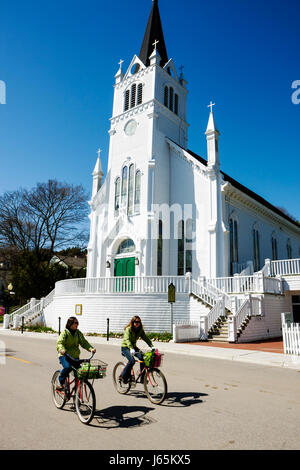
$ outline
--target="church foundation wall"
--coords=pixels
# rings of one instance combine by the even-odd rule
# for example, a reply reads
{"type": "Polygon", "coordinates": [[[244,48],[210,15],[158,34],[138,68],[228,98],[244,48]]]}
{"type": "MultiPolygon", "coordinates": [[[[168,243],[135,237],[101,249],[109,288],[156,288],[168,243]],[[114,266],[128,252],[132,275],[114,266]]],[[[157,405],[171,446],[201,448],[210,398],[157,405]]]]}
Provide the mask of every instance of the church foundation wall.
{"type": "MultiPolygon", "coordinates": [[[[115,294],[111,295],[107,294],[99,295],[93,294],[82,296],[78,295],[60,296],[56,296],[53,301],[44,311],[44,323],[49,327],[58,330],[58,318],[61,317],[61,330],[63,330],[67,320],[70,316],[77,316],[79,321],[79,329],[84,333],[99,333],[106,334],[107,330],[107,318],[109,318],[109,327],[111,332],[123,332],[124,328],[129,322],[133,315],[140,315],[146,332],[161,332],[171,331],[171,304],[168,303],[166,294],[147,295],[115,294]],[[81,305],[81,315],[75,315],[75,305],[81,305]]],[[[175,304],[173,304],[173,321],[187,322],[191,321],[190,298],[188,294],[177,294],[175,304]]],[[[192,318],[195,319],[195,308],[193,308],[192,318]]],[[[197,316],[198,321],[200,312],[197,316]]]]}
{"type": "Polygon", "coordinates": [[[244,343],[273,338],[277,338],[282,336],[281,317],[281,313],[284,312],[290,311],[290,302],[288,296],[264,295],[263,300],[263,316],[253,316],[242,334],[238,340],[238,343],[244,343]]]}

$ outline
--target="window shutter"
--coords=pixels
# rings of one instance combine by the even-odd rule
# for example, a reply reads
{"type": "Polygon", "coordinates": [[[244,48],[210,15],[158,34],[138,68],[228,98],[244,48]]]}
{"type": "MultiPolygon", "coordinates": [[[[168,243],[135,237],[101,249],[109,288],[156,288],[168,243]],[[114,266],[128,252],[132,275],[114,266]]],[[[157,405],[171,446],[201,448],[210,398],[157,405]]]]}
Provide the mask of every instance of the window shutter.
{"type": "Polygon", "coordinates": [[[137,105],[142,104],[143,94],[143,86],[141,82],[138,86],[137,105]]]}
{"type": "Polygon", "coordinates": [[[130,92],[128,89],[125,94],[125,100],[124,107],[124,111],[127,111],[129,108],[129,102],[130,92]]]}
{"type": "Polygon", "coordinates": [[[135,107],[136,103],[136,84],[133,84],[131,88],[131,101],[130,106],[131,108],[135,107]]]}

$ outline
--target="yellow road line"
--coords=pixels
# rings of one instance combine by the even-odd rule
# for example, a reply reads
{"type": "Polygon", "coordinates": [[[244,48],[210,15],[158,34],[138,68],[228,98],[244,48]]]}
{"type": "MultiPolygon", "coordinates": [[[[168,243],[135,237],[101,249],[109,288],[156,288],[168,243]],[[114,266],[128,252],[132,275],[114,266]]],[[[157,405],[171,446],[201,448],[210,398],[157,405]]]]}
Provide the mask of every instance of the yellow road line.
{"type": "Polygon", "coordinates": [[[11,358],[22,362],[27,364],[31,364],[31,362],[25,360],[12,356],[6,355],[7,358],[11,358]]]}

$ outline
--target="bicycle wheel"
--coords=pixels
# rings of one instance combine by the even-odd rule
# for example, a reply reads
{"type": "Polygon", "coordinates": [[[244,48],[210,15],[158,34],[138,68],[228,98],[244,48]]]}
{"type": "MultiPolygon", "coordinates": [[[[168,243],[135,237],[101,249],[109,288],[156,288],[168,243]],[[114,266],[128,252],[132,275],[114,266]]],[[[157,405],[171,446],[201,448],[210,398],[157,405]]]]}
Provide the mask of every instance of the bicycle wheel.
{"type": "Polygon", "coordinates": [[[76,389],[75,396],[75,408],[80,421],[84,424],[89,424],[94,416],[96,405],[96,399],[94,390],[91,384],[87,381],[79,381],[76,389]]]}
{"type": "Polygon", "coordinates": [[[144,377],[144,389],[147,396],[150,401],[155,404],[161,404],[164,400],[166,396],[167,392],[167,383],[165,377],[161,371],[156,368],[148,369],[144,377]]]}
{"type": "Polygon", "coordinates": [[[55,405],[58,409],[62,409],[66,403],[67,401],[65,393],[65,391],[60,392],[56,390],[57,386],[61,385],[60,384],[58,378],[60,374],[60,370],[57,370],[53,375],[51,382],[52,393],[52,397],[55,405]]]}
{"type": "Polygon", "coordinates": [[[113,382],[116,389],[120,394],[126,394],[130,390],[131,386],[130,380],[126,385],[120,378],[120,376],[125,367],[125,363],[121,362],[118,362],[115,366],[113,370],[113,382]]]}

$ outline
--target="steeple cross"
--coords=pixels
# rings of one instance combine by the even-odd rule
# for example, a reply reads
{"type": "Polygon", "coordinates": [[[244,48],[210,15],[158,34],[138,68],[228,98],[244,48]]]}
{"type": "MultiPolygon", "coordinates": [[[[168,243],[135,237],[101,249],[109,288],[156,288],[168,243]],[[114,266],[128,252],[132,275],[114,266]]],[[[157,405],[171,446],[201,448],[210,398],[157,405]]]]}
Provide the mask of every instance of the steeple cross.
{"type": "Polygon", "coordinates": [[[122,64],[124,61],[125,60],[120,60],[120,62],[118,63],[120,66],[121,69],[122,64]]]}
{"type": "Polygon", "coordinates": [[[99,159],[102,151],[102,150],[99,148],[97,152],[98,156],[99,159]]]}
{"type": "Polygon", "coordinates": [[[152,45],[154,46],[156,52],[157,46],[157,44],[160,42],[157,40],[156,39],[152,45]]]}
{"type": "Polygon", "coordinates": [[[212,112],[212,107],[215,106],[215,103],[212,103],[212,100],[209,105],[206,107],[210,107],[211,108],[210,112],[212,112]]]}

